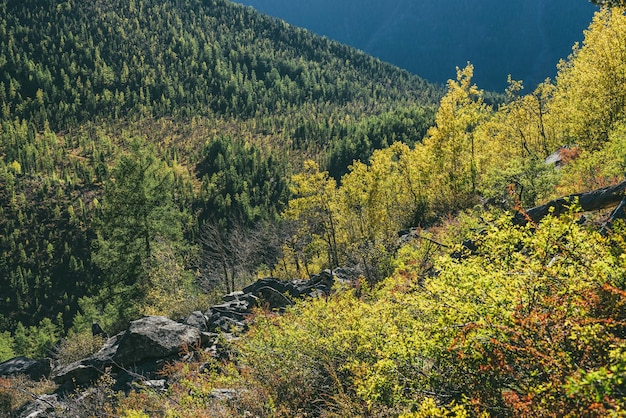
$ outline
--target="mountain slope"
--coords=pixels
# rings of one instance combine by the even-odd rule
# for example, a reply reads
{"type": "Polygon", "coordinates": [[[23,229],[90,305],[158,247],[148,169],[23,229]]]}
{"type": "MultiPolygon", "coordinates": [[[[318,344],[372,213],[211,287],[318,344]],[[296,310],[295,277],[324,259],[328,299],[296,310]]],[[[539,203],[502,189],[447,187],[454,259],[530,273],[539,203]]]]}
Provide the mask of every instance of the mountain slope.
{"type": "Polygon", "coordinates": [[[0,87],[0,106],[3,118],[18,117],[38,121],[48,120],[53,129],[63,129],[68,122],[75,123],[95,117],[189,115],[215,113],[248,117],[282,111],[285,107],[328,102],[339,105],[357,101],[362,106],[373,106],[392,98],[432,103],[437,97],[437,90],[420,79],[350,48],[287,25],[280,21],[261,16],[252,10],[222,0],[173,2],[109,0],[101,2],[80,2],[70,0],[59,4],[38,0],[21,2],[4,2],[0,6],[0,48],[3,52],[0,61],[0,71],[3,75],[0,87]]]}
{"type": "Polygon", "coordinates": [[[203,222],[231,225],[236,219],[247,226],[276,218],[288,200],[287,179],[307,156],[332,164],[338,177],[354,159],[367,159],[374,148],[395,140],[420,141],[433,120],[432,107],[442,93],[441,88],[363,53],[223,0],[106,0],[94,2],[29,0],[22,2],[0,1],[0,289],[0,330],[15,330],[16,324],[35,325],[44,318],[54,318],[66,328],[71,325],[82,297],[93,297],[106,287],[109,293],[80,311],[103,313],[112,300],[127,290],[115,287],[122,283],[145,295],[156,272],[149,269],[150,257],[177,249],[182,279],[193,275],[188,255],[196,251],[196,236],[203,222]],[[126,225],[114,219],[120,213],[131,218],[126,225]],[[158,218],[166,214],[176,221],[171,225],[158,218]],[[172,231],[172,242],[162,239],[170,226],[172,231]],[[141,180],[135,184],[123,181],[131,175],[141,180]],[[382,132],[379,138],[367,138],[370,132],[382,132]],[[144,199],[134,199],[139,192],[147,194],[144,199]],[[142,207],[124,208],[133,202],[142,207]]]}

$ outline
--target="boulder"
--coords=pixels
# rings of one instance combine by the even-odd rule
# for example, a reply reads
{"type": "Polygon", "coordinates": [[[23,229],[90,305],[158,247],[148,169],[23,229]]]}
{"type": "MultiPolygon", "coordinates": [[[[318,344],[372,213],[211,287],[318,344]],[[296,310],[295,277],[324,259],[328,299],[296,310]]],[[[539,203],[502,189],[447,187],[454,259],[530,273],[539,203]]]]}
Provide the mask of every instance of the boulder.
{"type": "Polygon", "coordinates": [[[266,287],[272,288],[279,293],[284,293],[288,291],[288,287],[287,284],[288,282],[273,278],[263,278],[265,279],[260,279],[250,285],[243,288],[242,290],[244,294],[253,294],[257,296],[259,289],[266,287]]]}
{"type": "Polygon", "coordinates": [[[0,376],[9,376],[21,374],[26,376],[33,380],[37,380],[50,375],[52,368],[52,360],[48,358],[43,359],[38,361],[27,358],[28,357],[19,356],[0,363],[0,376]]]}
{"type": "Polygon", "coordinates": [[[193,327],[197,329],[201,332],[205,332],[208,331],[208,327],[207,318],[201,311],[194,311],[184,320],[183,324],[193,327]]]}
{"type": "Polygon", "coordinates": [[[260,288],[256,291],[256,295],[261,299],[261,304],[265,303],[269,309],[274,310],[282,310],[288,306],[294,305],[294,302],[288,297],[274,288],[269,286],[265,286],[260,288]]]}
{"type": "Polygon", "coordinates": [[[110,367],[113,363],[113,358],[117,350],[122,333],[108,339],[100,351],[91,356],[66,365],[62,365],[56,368],[52,372],[52,377],[55,382],[60,385],[71,383],[74,385],[83,385],[94,381],[104,373],[107,367],[110,367]]]}
{"type": "Polygon", "coordinates": [[[49,395],[38,395],[34,400],[33,400],[25,404],[11,416],[19,418],[53,418],[65,416],[67,415],[63,413],[63,407],[55,394],[49,395]]]}
{"type": "Polygon", "coordinates": [[[230,317],[218,315],[212,318],[210,326],[210,330],[214,332],[230,333],[234,331],[245,331],[247,327],[243,321],[239,321],[230,317]]]}
{"type": "Polygon", "coordinates": [[[117,381],[121,384],[131,383],[138,376],[152,374],[165,364],[165,359],[179,354],[187,347],[192,348],[204,341],[210,344],[210,334],[203,333],[198,329],[192,326],[178,323],[167,318],[156,316],[148,316],[132,322],[126,331],[109,339],[100,351],[89,357],[67,365],[61,366],[53,371],[53,379],[58,384],[83,385],[94,381],[108,370],[117,374],[117,381]]]}
{"type": "Polygon", "coordinates": [[[234,292],[233,292],[223,296],[223,301],[227,302],[239,299],[239,298],[245,294],[243,291],[236,291],[234,292]]]}
{"type": "Polygon", "coordinates": [[[162,316],[148,316],[132,322],[127,330],[121,337],[113,360],[121,366],[129,366],[149,358],[162,358],[178,354],[187,347],[192,348],[200,343],[201,339],[200,331],[196,328],[185,324],[181,324],[162,316]]]}

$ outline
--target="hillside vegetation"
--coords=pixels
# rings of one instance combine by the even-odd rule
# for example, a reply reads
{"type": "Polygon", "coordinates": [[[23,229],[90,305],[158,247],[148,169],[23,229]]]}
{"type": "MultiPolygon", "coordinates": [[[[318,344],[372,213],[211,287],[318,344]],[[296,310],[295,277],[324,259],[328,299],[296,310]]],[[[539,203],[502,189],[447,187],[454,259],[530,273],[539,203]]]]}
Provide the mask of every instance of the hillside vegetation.
{"type": "MultiPolygon", "coordinates": [[[[556,197],[622,182],[626,165],[626,10],[604,7],[595,14],[583,41],[559,67],[558,76],[526,94],[520,81],[510,80],[503,103],[493,105],[473,82],[473,66],[458,69],[456,79],[449,81],[430,128],[419,79],[356,54],[390,77],[371,80],[358,70],[374,97],[332,96],[284,106],[292,113],[256,108],[253,115],[219,108],[186,119],[175,112],[164,117],[141,100],[119,120],[106,113],[64,122],[68,132],[54,131],[45,118],[39,132],[36,112],[12,116],[2,124],[3,246],[7,294],[3,294],[5,331],[0,340],[0,355],[43,356],[60,334],[70,331],[60,354],[94,348],[89,326],[95,320],[112,333],[140,314],[160,314],[177,318],[208,303],[211,291],[231,291],[262,273],[284,278],[305,277],[326,268],[352,267],[361,277],[324,298],[301,301],[281,315],[258,309],[245,336],[223,344],[227,356],[168,365],[171,385],[163,392],[146,390],[115,396],[103,378],[84,400],[85,413],[135,417],[158,416],[397,416],[412,417],[623,416],[626,372],[626,232],[620,220],[601,230],[606,213],[580,215],[574,199],[567,215],[521,225],[512,223],[513,213],[556,197]],[[561,151],[559,165],[545,162],[555,149],[561,151]],[[215,397],[214,389],[229,390],[233,397],[215,397]],[[157,114],[135,114],[143,106],[157,114]],[[413,227],[400,241],[397,232],[413,227]],[[30,316],[42,322],[25,323],[30,316]]],[[[222,5],[227,15],[251,17],[241,25],[248,28],[261,19],[248,9],[207,2],[188,9],[196,17],[202,4],[222,5]]],[[[4,399],[14,403],[15,384],[0,379],[4,399]]],[[[145,11],[151,3],[136,1],[127,10],[145,11]]],[[[104,15],[126,8],[101,7],[104,15]]],[[[277,21],[267,20],[268,26],[289,29],[277,21]]],[[[354,59],[341,74],[350,75],[354,59]]]]}
{"type": "MultiPolygon", "coordinates": [[[[139,311],[124,301],[147,297],[154,256],[173,256],[186,292],[192,292],[198,280],[206,291],[222,292],[231,280],[199,259],[201,250],[197,240],[204,223],[216,224],[223,236],[236,224],[247,230],[260,222],[276,222],[289,197],[287,183],[291,173],[299,171],[304,158],[314,158],[340,177],[354,158],[366,161],[373,150],[399,140],[418,142],[433,122],[434,105],[442,89],[357,51],[225,1],[145,1],[55,2],[50,1],[0,2],[0,260],[0,329],[35,335],[40,320],[45,329],[60,327],[39,349],[19,347],[17,352],[45,351],[47,345],[71,326],[79,310],[87,322],[114,305],[132,311],[113,314],[118,327],[139,311]],[[97,297],[97,301],[86,302],[79,308],[80,297],[97,297]]],[[[252,271],[261,264],[272,270],[279,253],[255,258],[245,270],[252,271]]]]}

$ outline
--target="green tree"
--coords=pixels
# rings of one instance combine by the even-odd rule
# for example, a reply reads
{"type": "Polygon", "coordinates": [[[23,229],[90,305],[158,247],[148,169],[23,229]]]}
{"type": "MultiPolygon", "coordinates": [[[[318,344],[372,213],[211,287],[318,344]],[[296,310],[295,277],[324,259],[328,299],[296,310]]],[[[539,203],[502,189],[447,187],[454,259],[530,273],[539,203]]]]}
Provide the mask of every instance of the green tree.
{"type": "Polygon", "coordinates": [[[0,332],[0,362],[4,361],[11,358],[15,356],[13,349],[14,341],[12,337],[8,331],[0,332]]]}
{"type": "Polygon", "coordinates": [[[33,358],[41,358],[49,354],[49,351],[58,340],[61,333],[59,326],[55,325],[49,318],[45,318],[36,326],[25,327],[21,322],[16,325],[13,337],[13,350],[16,354],[33,358]]]}
{"type": "MultiPolygon", "coordinates": [[[[98,227],[98,237],[94,260],[103,272],[107,291],[105,297],[115,294],[123,294],[123,303],[133,300],[136,309],[148,286],[149,275],[146,270],[146,264],[153,256],[159,241],[177,244],[182,244],[184,215],[174,202],[174,178],[171,168],[156,158],[152,149],[136,139],[130,145],[129,153],[122,155],[112,171],[112,178],[106,186],[101,206],[101,212],[98,227]]],[[[124,319],[128,314],[120,314],[120,319],[124,319]]],[[[128,306],[119,306],[122,310],[128,306]]]]}

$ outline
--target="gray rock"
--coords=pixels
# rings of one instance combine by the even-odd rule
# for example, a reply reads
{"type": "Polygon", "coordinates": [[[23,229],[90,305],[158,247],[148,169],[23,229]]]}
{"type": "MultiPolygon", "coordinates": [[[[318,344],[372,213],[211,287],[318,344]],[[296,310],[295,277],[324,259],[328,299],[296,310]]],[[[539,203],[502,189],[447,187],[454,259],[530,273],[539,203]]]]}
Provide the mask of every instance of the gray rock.
{"type": "Polygon", "coordinates": [[[201,332],[205,332],[208,331],[208,327],[207,320],[206,316],[200,311],[194,311],[184,320],[183,324],[193,327],[197,329],[201,332]]]}
{"type": "Polygon", "coordinates": [[[21,407],[13,416],[17,418],[52,418],[64,416],[62,411],[64,407],[59,403],[57,395],[41,395],[21,407]]]}
{"type": "Polygon", "coordinates": [[[204,347],[208,347],[212,346],[219,337],[219,334],[212,332],[201,332],[201,346],[204,347]]]}
{"type": "Polygon", "coordinates": [[[113,366],[113,358],[117,350],[122,333],[108,339],[100,351],[89,357],[66,365],[59,366],[52,371],[52,377],[55,382],[60,385],[71,383],[75,385],[82,385],[94,381],[104,373],[107,367],[113,366]]]}
{"type": "Polygon", "coordinates": [[[239,298],[245,294],[243,291],[236,291],[223,296],[223,301],[228,302],[239,299],[239,298]]]}
{"type": "Polygon", "coordinates": [[[246,329],[246,325],[243,321],[239,321],[235,319],[231,318],[227,316],[216,316],[214,320],[212,321],[210,326],[212,331],[218,332],[229,333],[236,331],[243,331],[246,329]]]}
{"type": "Polygon", "coordinates": [[[128,366],[146,359],[167,357],[181,352],[187,346],[190,350],[201,341],[200,331],[196,328],[176,322],[161,316],[148,316],[132,322],[127,330],[122,336],[113,359],[116,363],[122,366],[128,366]]]}
{"type": "Polygon", "coordinates": [[[159,392],[163,392],[167,390],[167,380],[165,379],[158,379],[156,380],[149,380],[143,381],[143,386],[149,389],[151,389],[159,392]]]}
{"type": "Polygon", "coordinates": [[[282,293],[271,287],[266,286],[258,289],[256,293],[261,300],[261,305],[266,304],[269,309],[274,310],[280,310],[285,308],[285,307],[293,305],[295,303],[293,301],[282,293]]]}
{"type": "Polygon", "coordinates": [[[236,398],[240,390],[236,389],[215,389],[210,392],[209,396],[215,399],[222,401],[228,401],[233,399],[236,398]]]}
{"type": "Polygon", "coordinates": [[[48,358],[43,359],[38,361],[30,359],[29,358],[20,356],[0,363],[0,376],[10,376],[20,374],[24,375],[34,380],[38,380],[42,378],[50,375],[52,368],[52,360],[48,358]]]}
{"type": "Polygon", "coordinates": [[[279,293],[284,293],[288,291],[288,282],[273,278],[266,278],[264,279],[260,279],[248,286],[243,288],[243,292],[247,294],[250,293],[258,296],[258,291],[262,288],[268,287],[273,289],[279,293]]]}

